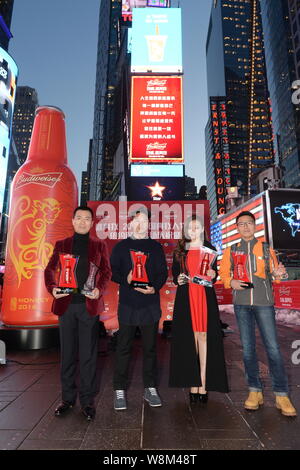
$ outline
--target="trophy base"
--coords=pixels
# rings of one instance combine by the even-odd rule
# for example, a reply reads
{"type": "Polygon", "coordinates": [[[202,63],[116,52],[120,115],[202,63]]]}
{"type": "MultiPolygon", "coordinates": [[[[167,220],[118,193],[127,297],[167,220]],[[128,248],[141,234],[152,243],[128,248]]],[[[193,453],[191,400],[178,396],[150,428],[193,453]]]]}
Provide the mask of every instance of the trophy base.
{"type": "Polygon", "coordinates": [[[60,287],[59,286],[59,291],[56,293],[61,294],[69,294],[76,293],[77,289],[76,288],[60,287]]]}
{"type": "Polygon", "coordinates": [[[198,276],[194,276],[191,280],[191,282],[195,284],[204,286],[205,287],[211,287],[213,286],[212,282],[206,279],[204,279],[198,276]]]}
{"type": "Polygon", "coordinates": [[[131,284],[132,287],[134,288],[138,287],[136,288],[141,288],[145,289],[149,286],[150,288],[151,286],[149,282],[136,281],[132,281],[131,284]]]}
{"type": "Polygon", "coordinates": [[[91,295],[93,291],[93,288],[92,290],[88,289],[81,289],[80,292],[80,294],[87,295],[91,295]]]}
{"type": "Polygon", "coordinates": [[[253,283],[244,281],[242,281],[244,285],[243,286],[244,289],[249,289],[254,288],[254,287],[253,283]]]}

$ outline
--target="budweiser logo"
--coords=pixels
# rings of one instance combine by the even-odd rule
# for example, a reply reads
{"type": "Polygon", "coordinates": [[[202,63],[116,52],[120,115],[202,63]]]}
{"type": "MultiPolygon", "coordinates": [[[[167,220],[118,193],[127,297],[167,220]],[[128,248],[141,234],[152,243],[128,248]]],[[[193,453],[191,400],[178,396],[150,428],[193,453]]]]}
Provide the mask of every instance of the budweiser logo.
{"type": "Polygon", "coordinates": [[[35,184],[48,187],[53,188],[57,182],[61,181],[61,179],[62,173],[56,172],[47,173],[39,174],[32,174],[26,173],[24,172],[19,178],[16,184],[16,188],[19,188],[28,184],[35,184]]]}
{"type": "Polygon", "coordinates": [[[279,288],[279,294],[282,295],[290,295],[290,287],[285,287],[283,286],[279,288]]]}
{"type": "Polygon", "coordinates": [[[165,86],[167,82],[167,80],[165,79],[152,79],[147,82],[147,87],[158,86],[165,86]]]}
{"type": "Polygon", "coordinates": [[[156,143],[151,143],[146,146],[146,150],[148,151],[153,150],[165,150],[167,146],[167,143],[163,143],[155,142],[156,143]]]}

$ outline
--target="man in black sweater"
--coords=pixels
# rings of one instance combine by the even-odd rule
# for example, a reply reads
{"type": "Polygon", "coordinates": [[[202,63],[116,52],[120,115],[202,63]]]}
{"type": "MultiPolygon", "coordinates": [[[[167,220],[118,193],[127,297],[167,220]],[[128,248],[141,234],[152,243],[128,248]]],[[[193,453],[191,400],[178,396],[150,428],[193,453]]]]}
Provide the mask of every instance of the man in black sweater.
{"type": "Polygon", "coordinates": [[[119,296],[118,316],[119,324],[113,384],[114,388],[114,410],[122,410],[127,409],[125,392],[128,385],[128,372],[131,348],[137,325],[141,332],[143,348],[143,365],[144,399],[149,402],[150,406],[157,407],[162,404],[156,389],[156,344],[158,325],[161,314],[159,291],[165,283],[168,275],[165,257],[162,246],[156,241],[148,238],[149,214],[142,208],[133,215],[131,226],[133,235],[117,244],[113,249],[111,257],[112,280],[120,285],[119,296]],[[145,267],[150,284],[143,288],[132,286],[133,270],[131,252],[147,256],[145,267]]]}

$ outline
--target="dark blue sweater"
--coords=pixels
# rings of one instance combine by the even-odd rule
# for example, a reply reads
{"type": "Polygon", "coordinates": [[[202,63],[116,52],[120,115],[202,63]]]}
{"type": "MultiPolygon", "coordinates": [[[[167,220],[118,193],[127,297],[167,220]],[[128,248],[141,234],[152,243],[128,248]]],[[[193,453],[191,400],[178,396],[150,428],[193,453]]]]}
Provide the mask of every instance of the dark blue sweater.
{"type": "Polygon", "coordinates": [[[149,324],[159,319],[161,313],[159,292],[167,280],[168,274],[166,261],[163,249],[160,243],[149,238],[145,239],[136,239],[128,238],[115,245],[110,258],[112,273],[112,280],[120,285],[119,298],[119,306],[118,313],[120,322],[126,324],[149,324]],[[127,282],[127,277],[132,267],[132,263],[130,254],[130,250],[140,251],[149,255],[146,264],[146,269],[149,281],[155,290],[155,294],[143,294],[133,289],[127,282]]]}

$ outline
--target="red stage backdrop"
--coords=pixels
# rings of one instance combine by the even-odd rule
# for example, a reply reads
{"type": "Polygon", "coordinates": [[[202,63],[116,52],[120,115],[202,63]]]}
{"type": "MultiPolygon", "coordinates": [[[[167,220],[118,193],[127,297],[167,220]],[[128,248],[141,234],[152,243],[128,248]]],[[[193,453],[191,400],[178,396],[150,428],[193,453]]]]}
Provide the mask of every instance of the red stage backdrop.
{"type": "MultiPolygon", "coordinates": [[[[110,252],[116,243],[128,237],[128,215],[142,206],[148,207],[151,211],[150,236],[161,243],[164,249],[169,269],[169,276],[167,282],[161,291],[161,301],[162,315],[160,323],[160,329],[164,320],[172,320],[174,302],[176,287],[172,282],[171,269],[173,253],[177,240],[181,238],[182,228],[182,223],[194,212],[204,219],[205,228],[207,233],[209,233],[209,205],[208,201],[173,201],[163,202],[159,201],[155,202],[146,201],[140,202],[129,202],[125,200],[118,202],[89,202],[88,204],[93,210],[95,214],[95,222],[92,230],[92,234],[101,239],[106,241],[110,252]]],[[[104,297],[105,303],[105,311],[101,314],[100,319],[104,322],[106,330],[113,330],[118,328],[117,312],[118,300],[118,285],[110,281],[104,297]]]]}

